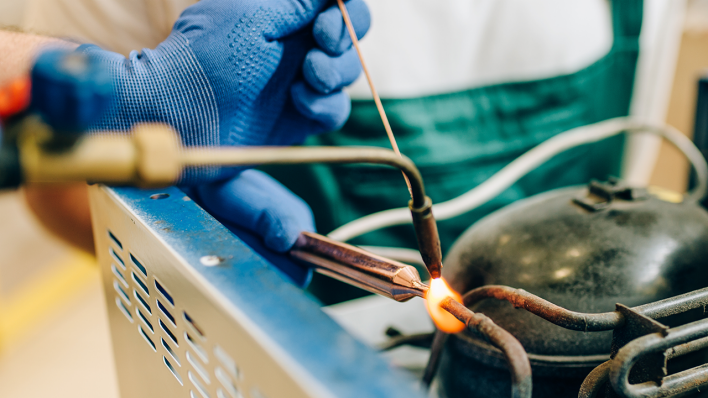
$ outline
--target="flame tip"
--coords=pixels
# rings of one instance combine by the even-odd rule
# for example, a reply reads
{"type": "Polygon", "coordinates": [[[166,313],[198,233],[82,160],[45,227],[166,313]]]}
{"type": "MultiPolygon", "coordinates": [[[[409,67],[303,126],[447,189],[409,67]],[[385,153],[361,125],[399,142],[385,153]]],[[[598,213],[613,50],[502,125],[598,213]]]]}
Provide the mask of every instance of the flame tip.
{"type": "Polygon", "coordinates": [[[442,277],[431,279],[430,286],[425,296],[427,309],[437,328],[446,333],[458,333],[464,329],[465,325],[452,315],[440,307],[440,304],[445,298],[450,297],[458,302],[462,302],[462,297],[448,285],[442,277]]]}

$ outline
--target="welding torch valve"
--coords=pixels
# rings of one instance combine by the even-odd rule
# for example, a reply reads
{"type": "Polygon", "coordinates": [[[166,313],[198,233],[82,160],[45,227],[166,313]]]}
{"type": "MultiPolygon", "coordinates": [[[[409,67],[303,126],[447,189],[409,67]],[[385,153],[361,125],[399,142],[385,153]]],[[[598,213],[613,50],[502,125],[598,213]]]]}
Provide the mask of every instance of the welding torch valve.
{"type": "Polygon", "coordinates": [[[52,138],[52,133],[47,126],[34,119],[25,121],[26,125],[19,141],[20,159],[23,180],[29,182],[45,182],[90,181],[121,184],[128,183],[143,187],[167,186],[176,182],[182,171],[180,142],[176,133],[167,126],[158,124],[138,125],[130,135],[90,135],[82,137],[77,144],[67,150],[56,152],[47,149],[46,144],[52,138]]]}

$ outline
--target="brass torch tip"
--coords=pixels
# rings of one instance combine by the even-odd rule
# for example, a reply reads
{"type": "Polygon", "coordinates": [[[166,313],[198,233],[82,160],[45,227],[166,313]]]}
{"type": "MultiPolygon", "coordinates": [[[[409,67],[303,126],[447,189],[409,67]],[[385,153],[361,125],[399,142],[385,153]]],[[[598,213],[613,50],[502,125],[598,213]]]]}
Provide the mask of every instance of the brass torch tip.
{"type": "Polygon", "coordinates": [[[437,264],[439,265],[435,265],[428,268],[431,278],[434,279],[440,278],[442,275],[442,264],[437,264]]]}

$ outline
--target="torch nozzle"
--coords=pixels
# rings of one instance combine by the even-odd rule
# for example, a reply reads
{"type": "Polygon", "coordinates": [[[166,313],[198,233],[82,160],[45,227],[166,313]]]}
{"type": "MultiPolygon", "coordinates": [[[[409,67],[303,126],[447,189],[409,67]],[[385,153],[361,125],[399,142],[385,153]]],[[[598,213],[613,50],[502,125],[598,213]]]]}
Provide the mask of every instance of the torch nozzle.
{"type": "Polygon", "coordinates": [[[335,241],[319,234],[302,232],[290,253],[292,257],[313,266],[316,272],[326,275],[371,292],[391,298],[397,301],[406,301],[414,297],[424,297],[429,287],[422,282],[415,267],[381,257],[351,245],[335,241]]]}
{"type": "Polygon", "coordinates": [[[423,206],[419,207],[415,207],[413,201],[409,202],[409,207],[412,217],[419,249],[422,259],[428,270],[432,279],[436,279],[440,277],[442,272],[442,255],[439,236],[435,219],[432,212],[432,200],[426,196],[423,206]]]}

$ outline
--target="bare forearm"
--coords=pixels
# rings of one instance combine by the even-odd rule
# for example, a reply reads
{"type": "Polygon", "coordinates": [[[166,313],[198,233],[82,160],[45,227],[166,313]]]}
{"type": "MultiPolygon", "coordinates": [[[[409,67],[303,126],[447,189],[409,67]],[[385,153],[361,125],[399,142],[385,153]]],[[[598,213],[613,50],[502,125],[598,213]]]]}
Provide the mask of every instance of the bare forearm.
{"type": "Polygon", "coordinates": [[[25,186],[24,190],[26,201],[39,221],[51,232],[74,246],[90,253],[94,253],[91,221],[86,184],[79,183],[77,184],[45,185],[31,185],[25,186]]]}
{"type": "Polygon", "coordinates": [[[0,86],[4,85],[8,81],[27,73],[30,69],[37,51],[46,46],[59,46],[69,48],[76,48],[77,44],[54,38],[24,33],[10,31],[0,30],[0,86]]]}

